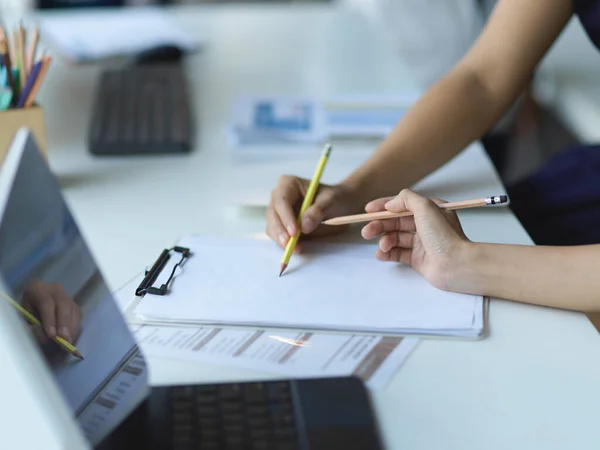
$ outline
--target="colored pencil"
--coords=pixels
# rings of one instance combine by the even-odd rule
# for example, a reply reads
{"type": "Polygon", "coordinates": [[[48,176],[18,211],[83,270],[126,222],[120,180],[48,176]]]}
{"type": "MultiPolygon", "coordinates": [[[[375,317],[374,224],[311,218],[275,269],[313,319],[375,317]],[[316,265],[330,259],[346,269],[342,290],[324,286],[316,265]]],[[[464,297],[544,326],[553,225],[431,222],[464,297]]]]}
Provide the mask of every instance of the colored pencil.
{"type": "Polygon", "coordinates": [[[35,80],[35,82],[31,90],[28,94],[23,107],[30,107],[35,100],[35,98],[45,76],[52,59],[49,55],[42,58],[42,64],[40,68],[39,72],[35,80]]]}

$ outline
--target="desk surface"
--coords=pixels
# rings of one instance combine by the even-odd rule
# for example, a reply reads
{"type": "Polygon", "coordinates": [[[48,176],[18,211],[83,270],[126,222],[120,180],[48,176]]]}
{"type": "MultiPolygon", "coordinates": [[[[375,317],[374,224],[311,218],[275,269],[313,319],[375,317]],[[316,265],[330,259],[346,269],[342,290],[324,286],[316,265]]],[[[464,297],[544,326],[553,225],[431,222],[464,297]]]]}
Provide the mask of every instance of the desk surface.
{"type": "MultiPolygon", "coordinates": [[[[226,127],[231,100],[243,93],[319,94],[386,93],[395,95],[412,89],[412,79],[387,44],[382,32],[357,15],[327,6],[220,6],[187,8],[171,11],[182,24],[207,39],[206,51],[190,59],[188,67],[198,118],[198,147],[191,156],[96,159],[86,151],[85,140],[98,68],[54,66],[39,101],[46,109],[50,163],[111,286],[118,287],[151,262],[163,247],[189,232],[225,235],[244,235],[264,230],[264,210],[240,209],[225,204],[225,188],[230,184],[226,127]]],[[[416,449],[597,448],[597,408],[600,403],[600,339],[584,315],[493,300],[490,309],[490,336],[482,341],[423,340],[386,389],[373,394],[385,441],[390,449],[416,449]]],[[[479,145],[475,145],[419,185],[422,192],[451,200],[501,193],[501,183],[479,145]]],[[[530,244],[530,239],[510,212],[506,210],[465,211],[460,214],[467,234],[473,240],[530,244]]],[[[151,358],[151,379],[154,384],[199,381],[261,378],[269,375],[151,358]]]]}

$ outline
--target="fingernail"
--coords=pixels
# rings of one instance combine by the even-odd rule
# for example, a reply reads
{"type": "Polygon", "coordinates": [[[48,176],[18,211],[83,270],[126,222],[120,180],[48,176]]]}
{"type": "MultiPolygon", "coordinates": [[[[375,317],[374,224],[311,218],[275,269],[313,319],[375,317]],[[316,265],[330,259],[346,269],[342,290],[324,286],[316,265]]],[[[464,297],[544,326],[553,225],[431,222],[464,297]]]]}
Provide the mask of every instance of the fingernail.
{"type": "Polygon", "coordinates": [[[387,253],[390,249],[391,248],[386,248],[387,246],[383,245],[386,243],[382,241],[380,241],[379,244],[379,248],[383,253],[387,253]]]}
{"type": "Polygon", "coordinates": [[[287,228],[287,230],[290,236],[294,236],[295,234],[295,230],[293,226],[292,225],[288,225],[287,228]]]}
{"type": "Polygon", "coordinates": [[[48,331],[51,337],[52,336],[56,336],[56,328],[54,326],[50,326],[49,328],[48,326],[48,331]]]}
{"type": "Polygon", "coordinates": [[[302,223],[302,229],[305,231],[312,231],[312,230],[314,227],[314,222],[312,219],[308,218],[303,218],[302,223]]]}
{"type": "Polygon", "coordinates": [[[287,237],[284,233],[280,233],[278,238],[281,245],[284,246],[287,244],[287,237]]]}
{"type": "Polygon", "coordinates": [[[61,336],[62,337],[68,341],[70,341],[70,335],[69,331],[67,327],[61,327],[59,331],[61,336]]]}

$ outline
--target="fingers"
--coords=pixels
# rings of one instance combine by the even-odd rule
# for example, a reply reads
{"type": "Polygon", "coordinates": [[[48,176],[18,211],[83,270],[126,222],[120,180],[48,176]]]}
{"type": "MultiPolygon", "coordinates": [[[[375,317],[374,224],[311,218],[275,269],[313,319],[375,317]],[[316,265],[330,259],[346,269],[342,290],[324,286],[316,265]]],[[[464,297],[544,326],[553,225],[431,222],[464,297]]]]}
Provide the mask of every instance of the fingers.
{"type": "Polygon", "coordinates": [[[312,233],[320,224],[324,219],[335,198],[335,191],[328,189],[317,193],[317,194],[313,203],[306,211],[302,218],[301,226],[302,230],[302,233],[307,234],[312,233]]]}
{"type": "Polygon", "coordinates": [[[267,235],[281,247],[285,247],[286,244],[289,238],[289,235],[285,229],[272,204],[267,207],[267,227],[266,231],[267,235]]]}
{"type": "Polygon", "coordinates": [[[408,189],[404,189],[395,197],[385,204],[385,209],[392,212],[410,211],[416,216],[422,215],[436,211],[440,211],[439,207],[431,200],[421,196],[414,192],[408,189]]]}
{"type": "Polygon", "coordinates": [[[58,335],[70,342],[74,342],[74,339],[78,332],[78,327],[74,327],[75,322],[73,317],[79,309],[72,299],[67,295],[63,288],[59,283],[52,284],[53,292],[53,296],[56,306],[56,323],[58,335]]]}
{"type": "Polygon", "coordinates": [[[49,292],[41,289],[37,289],[32,292],[29,298],[29,301],[39,313],[42,326],[48,338],[53,339],[57,336],[56,311],[55,304],[49,292]]]}
{"type": "Polygon", "coordinates": [[[411,265],[412,257],[413,250],[404,248],[396,247],[388,252],[384,252],[379,249],[377,250],[375,255],[378,260],[383,261],[399,262],[407,265],[411,265]]]}
{"type": "Polygon", "coordinates": [[[296,178],[287,176],[280,177],[278,185],[272,193],[270,202],[267,209],[267,233],[272,240],[282,247],[285,247],[290,236],[295,236],[299,231],[296,222],[296,216],[294,211],[294,207],[301,197],[300,187],[296,178]]]}
{"type": "Polygon", "coordinates": [[[412,249],[414,245],[414,241],[416,234],[409,232],[392,232],[386,234],[380,238],[379,243],[379,249],[383,252],[390,252],[393,248],[398,247],[408,249],[412,249]]]}
{"type": "Polygon", "coordinates": [[[41,323],[46,336],[52,340],[59,336],[70,342],[74,342],[79,333],[81,324],[81,311],[79,307],[68,295],[60,283],[47,284],[47,283],[38,282],[31,285],[26,291],[23,298],[23,305],[30,309],[39,313],[41,323]]]}
{"type": "Polygon", "coordinates": [[[365,207],[365,211],[368,213],[383,211],[385,210],[385,204],[387,203],[395,197],[383,197],[385,198],[380,198],[372,201],[368,203],[365,207]]]}
{"type": "Polygon", "coordinates": [[[362,237],[368,240],[379,236],[384,233],[395,231],[416,231],[416,227],[414,217],[409,216],[407,217],[402,217],[390,219],[373,221],[364,226],[361,232],[362,237]]]}
{"type": "Polygon", "coordinates": [[[282,224],[289,236],[294,236],[298,233],[297,226],[297,217],[293,207],[301,198],[300,186],[298,185],[298,181],[295,177],[285,176],[281,176],[273,197],[273,204],[275,211],[279,217],[282,224]]]}

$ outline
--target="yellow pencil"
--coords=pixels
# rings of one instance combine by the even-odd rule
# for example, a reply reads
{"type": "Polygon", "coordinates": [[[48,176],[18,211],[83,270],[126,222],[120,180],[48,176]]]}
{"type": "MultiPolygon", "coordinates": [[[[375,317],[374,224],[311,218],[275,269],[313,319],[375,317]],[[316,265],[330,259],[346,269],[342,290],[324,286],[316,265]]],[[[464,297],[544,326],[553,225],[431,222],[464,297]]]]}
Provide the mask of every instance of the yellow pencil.
{"type": "Polygon", "coordinates": [[[287,244],[281,264],[279,277],[281,276],[287,267],[292,254],[300,236],[300,229],[302,217],[313,201],[321,179],[322,174],[332,149],[331,144],[326,144],[321,155],[319,162],[302,203],[298,218],[298,233],[294,236],[290,237],[287,244]]]}
{"type": "MultiPolygon", "coordinates": [[[[41,328],[42,328],[42,325],[38,319],[25,309],[21,305],[4,293],[0,291],[0,295],[6,299],[10,303],[28,320],[33,324],[41,328]]],[[[82,360],[84,359],[80,352],[77,350],[78,349],[60,336],[56,336],[54,340],[62,347],[70,353],[82,360]]]]}

